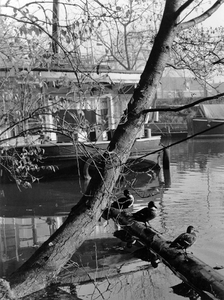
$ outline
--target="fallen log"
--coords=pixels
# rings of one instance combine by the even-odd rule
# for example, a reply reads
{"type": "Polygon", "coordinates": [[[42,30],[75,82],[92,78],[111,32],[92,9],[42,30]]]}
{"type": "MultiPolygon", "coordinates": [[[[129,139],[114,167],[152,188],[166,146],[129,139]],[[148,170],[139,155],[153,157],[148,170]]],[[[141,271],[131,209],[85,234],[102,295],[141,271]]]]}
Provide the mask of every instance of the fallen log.
{"type": "Polygon", "coordinates": [[[59,285],[61,286],[59,287],[56,285],[51,285],[46,288],[34,293],[24,297],[23,296],[23,300],[40,300],[38,299],[45,300],[51,299],[58,300],[62,300],[60,299],[67,300],[80,300],[82,299],[78,297],[74,286],[74,290],[71,284],[70,286],[68,285],[64,287],[69,291],[63,290],[63,285],[59,285]]]}
{"type": "Polygon", "coordinates": [[[193,254],[187,253],[187,255],[183,249],[170,248],[170,242],[166,240],[151,227],[147,227],[140,223],[130,218],[130,214],[118,210],[114,208],[110,210],[110,216],[123,227],[122,229],[126,230],[129,234],[138,238],[140,242],[149,248],[164,264],[170,268],[173,273],[190,286],[197,291],[205,293],[211,299],[224,299],[224,277],[205,263],[197,258],[193,254]]]}

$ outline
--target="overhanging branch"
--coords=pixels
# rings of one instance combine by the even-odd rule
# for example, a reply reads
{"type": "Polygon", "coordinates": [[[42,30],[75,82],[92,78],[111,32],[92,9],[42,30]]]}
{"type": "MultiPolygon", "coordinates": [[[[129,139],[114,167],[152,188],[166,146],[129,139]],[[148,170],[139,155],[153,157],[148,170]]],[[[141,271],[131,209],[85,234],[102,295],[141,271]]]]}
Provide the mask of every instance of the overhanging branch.
{"type": "MultiPolygon", "coordinates": [[[[200,23],[204,21],[208,18],[216,11],[217,11],[220,6],[224,3],[224,0],[217,0],[212,6],[203,13],[197,17],[194,18],[188,21],[184,22],[179,25],[179,30],[184,30],[190,27],[195,26],[195,25],[200,23]]],[[[189,2],[191,2],[190,0],[189,2]]]]}
{"type": "Polygon", "coordinates": [[[214,96],[211,96],[204,98],[198,100],[189,104],[177,107],[158,108],[154,108],[143,110],[142,113],[145,114],[151,112],[158,112],[156,111],[163,112],[161,111],[170,112],[178,112],[183,110],[186,109],[193,107],[196,105],[206,101],[213,100],[217,99],[224,96],[224,93],[221,93],[214,96]]]}

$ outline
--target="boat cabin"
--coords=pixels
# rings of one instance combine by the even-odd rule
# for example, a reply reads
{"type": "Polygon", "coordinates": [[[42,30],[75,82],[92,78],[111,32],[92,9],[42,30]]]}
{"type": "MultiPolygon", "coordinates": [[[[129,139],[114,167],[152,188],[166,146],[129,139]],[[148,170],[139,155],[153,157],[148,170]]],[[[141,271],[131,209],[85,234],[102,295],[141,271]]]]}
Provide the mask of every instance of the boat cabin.
{"type": "Polygon", "coordinates": [[[188,135],[196,135],[194,136],[198,138],[217,137],[224,137],[224,104],[201,104],[197,106],[196,106],[194,115],[192,116],[188,119],[188,135]]]}
{"type": "MultiPolygon", "coordinates": [[[[71,70],[64,71],[58,70],[53,71],[37,70],[31,71],[28,76],[26,71],[18,80],[18,75],[13,74],[12,70],[2,70],[0,73],[1,77],[7,77],[8,83],[4,87],[4,94],[2,98],[3,108],[2,116],[6,116],[1,120],[0,129],[3,141],[16,137],[17,145],[28,142],[41,143],[45,143],[50,141],[58,143],[69,142],[76,140],[81,141],[102,141],[110,139],[133,93],[135,85],[139,82],[140,72],[110,72],[100,74],[94,73],[81,73],[77,75],[71,70]],[[17,80],[17,91],[13,90],[13,81],[17,80]]],[[[144,137],[144,131],[139,135],[144,137]]]]}

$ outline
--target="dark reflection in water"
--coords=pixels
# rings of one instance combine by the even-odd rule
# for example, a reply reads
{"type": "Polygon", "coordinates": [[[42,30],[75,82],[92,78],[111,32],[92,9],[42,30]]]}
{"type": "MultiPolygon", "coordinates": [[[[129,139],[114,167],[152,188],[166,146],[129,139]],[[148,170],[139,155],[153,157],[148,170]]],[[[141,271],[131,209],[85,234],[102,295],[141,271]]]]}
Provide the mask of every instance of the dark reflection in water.
{"type": "Polygon", "coordinates": [[[80,198],[85,189],[86,185],[86,181],[79,181],[72,178],[67,179],[45,182],[40,182],[32,185],[32,188],[21,188],[20,191],[15,184],[2,184],[0,190],[1,212],[0,214],[9,217],[17,217],[35,215],[45,216],[49,216],[68,213],[70,209],[80,198]]]}
{"type": "MultiPolygon", "coordinates": [[[[170,170],[171,180],[161,187],[161,183],[159,177],[154,180],[150,177],[132,174],[128,179],[130,187],[135,196],[134,212],[147,205],[151,188],[158,188],[160,192],[155,194],[153,198],[159,210],[159,216],[151,222],[152,226],[162,233],[170,240],[186,230],[188,225],[194,225],[199,231],[197,242],[191,249],[196,256],[213,267],[223,265],[224,256],[223,252],[224,244],[224,140],[220,139],[216,140],[196,140],[188,141],[170,148],[170,170]]],[[[14,270],[26,260],[42,242],[46,240],[63,222],[72,207],[80,198],[85,189],[86,182],[71,178],[34,184],[32,188],[19,191],[15,184],[1,185],[0,190],[0,276],[5,276],[14,270]]],[[[183,296],[173,294],[171,287],[181,282],[165,267],[160,264],[158,269],[149,268],[145,262],[147,268],[140,272],[133,260],[130,264],[126,264],[125,274],[120,283],[131,285],[133,289],[120,290],[113,294],[108,290],[104,290],[104,296],[110,295],[108,299],[131,299],[135,297],[142,299],[184,299],[183,296]],[[149,280],[154,284],[153,292],[149,280]],[[130,275],[133,270],[137,271],[130,275]]],[[[97,277],[100,272],[106,268],[107,272],[118,274],[118,264],[123,246],[119,240],[113,238],[112,232],[117,228],[112,221],[107,225],[99,223],[92,234],[79,253],[79,262],[73,256],[72,270],[77,265],[87,268],[87,273],[97,277]],[[106,259],[107,253],[112,254],[111,258],[106,259]]],[[[80,299],[90,299],[97,290],[90,281],[84,285],[78,285],[77,289],[80,299]]],[[[124,185],[117,189],[117,196],[122,194],[124,185]]],[[[161,177],[164,182],[167,174],[162,172],[161,177]]],[[[105,284],[101,283],[102,290],[105,289],[105,284]]],[[[173,142],[167,140],[163,142],[169,144],[173,142]]],[[[219,271],[224,275],[223,268],[219,271]]]]}

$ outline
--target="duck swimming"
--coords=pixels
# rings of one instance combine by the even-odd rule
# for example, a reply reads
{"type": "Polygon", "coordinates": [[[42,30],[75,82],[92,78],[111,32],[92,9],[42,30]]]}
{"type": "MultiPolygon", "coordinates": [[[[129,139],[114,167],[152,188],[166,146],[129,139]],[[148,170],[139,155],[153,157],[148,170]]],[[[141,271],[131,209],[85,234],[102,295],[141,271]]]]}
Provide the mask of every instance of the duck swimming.
{"type": "Polygon", "coordinates": [[[179,249],[184,249],[186,254],[186,249],[193,245],[195,243],[196,239],[196,235],[195,231],[196,231],[194,227],[189,225],[186,232],[181,234],[172,242],[171,241],[170,247],[176,248],[179,249]]]}
{"type": "Polygon", "coordinates": [[[147,227],[147,222],[148,222],[156,217],[157,213],[157,208],[153,200],[148,203],[148,207],[146,207],[132,214],[133,219],[136,221],[144,223],[147,227]]]}

